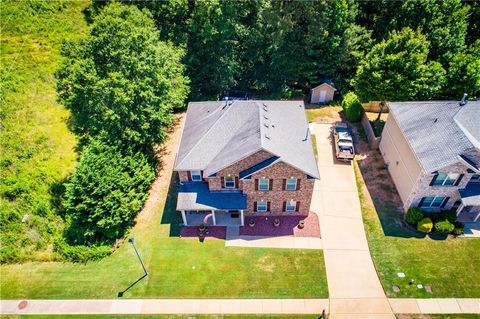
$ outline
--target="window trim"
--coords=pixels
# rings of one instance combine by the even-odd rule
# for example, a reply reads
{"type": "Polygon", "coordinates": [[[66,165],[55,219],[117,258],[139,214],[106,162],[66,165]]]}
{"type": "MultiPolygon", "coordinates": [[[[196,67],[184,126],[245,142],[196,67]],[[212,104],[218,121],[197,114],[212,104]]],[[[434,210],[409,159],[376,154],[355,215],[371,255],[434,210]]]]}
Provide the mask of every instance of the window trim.
{"type": "Polygon", "coordinates": [[[268,208],[268,202],[265,200],[260,200],[256,202],[256,211],[259,212],[267,212],[268,208]],[[260,203],[264,203],[264,210],[261,210],[259,205],[260,203]]]}
{"type": "Polygon", "coordinates": [[[455,185],[460,177],[462,175],[459,173],[447,173],[441,172],[434,176],[434,179],[432,183],[432,186],[437,187],[446,187],[455,186],[455,185]],[[444,175],[446,175],[446,177],[442,182],[441,184],[436,184],[441,174],[444,175]],[[452,181],[451,177],[450,176],[452,175],[456,175],[456,178],[452,181]],[[448,184],[445,183],[449,182],[448,183],[448,184]]]}
{"type": "Polygon", "coordinates": [[[227,176],[225,176],[224,179],[224,188],[231,189],[237,188],[236,187],[236,183],[235,176],[231,175],[227,176]],[[233,181],[233,186],[227,186],[227,183],[232,183],[233,181]],[[232,179],[234,180],[228,181],[226,180],[231,178],[232,179]]]}
{"type": "Polygon", "coordinates": [[[190,172],[191,180],[194,181],[202,181],[202,174],[201,170],[191,170],[190,172]],[[199,176],[199,179],[195,179],[194,176],[199,176]],[[198,174],[194,174],[194,172],[198,172],[198,174]]]}
{"type": "Polygon", "coordinates": [[[297,187],[298,179],[294,177],[289,177],[291,178],[287,178],[285,184],[285,190],[288,191],[296,191],[297,189],[297,187]],[[295,184],[289,184],[289,180],[290,180],[293,179],[295,180],[295,184]],[[289,185],[294,185],[294,188],[293,189],[289,189],[289,185]]]}
{"type": "Polygon", "coordinates": [[[296,211],[297,201],[289,200],[291,201],[286,201],[285,208],[285,212],[294,212],[296,211]],[[290,206],[294,208],[291,210],[289,210],[289,204],[292,204],[293,202],[293,206],[290,206]]]}
{"type": "Polygon", "coordinates": [[[266,191],[270,190],[270,179],[268,178],[259,178],[258,181],[258,190],[261,191],[266,191]],[[262,187],[261,181],[264,180],[266,180],[266,185],[262,185],[265,186],[267,187],[264,189],[260,188],[262,187]]]}
{"type": "Polygon", "coordinates": [[[441,208],[448,197],[442,196],[423,196],[421,200],[421,206],[420,204],[419,208],[441,208]],[[442,198],[442,200],[438,206],[432,206],[432,205],[435,201],[438,198],[442,198]],[[427,198],[433,198],[428,206],[425,205],[426,199],[427,198]]]}

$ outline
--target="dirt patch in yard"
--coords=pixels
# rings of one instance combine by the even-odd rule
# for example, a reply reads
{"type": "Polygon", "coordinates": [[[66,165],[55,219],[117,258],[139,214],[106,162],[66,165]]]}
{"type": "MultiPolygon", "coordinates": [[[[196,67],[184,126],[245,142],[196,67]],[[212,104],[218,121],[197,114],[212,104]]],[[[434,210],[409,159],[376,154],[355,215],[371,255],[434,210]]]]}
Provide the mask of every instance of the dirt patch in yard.
{"type": "Polygon", "coordinates": [[[325,124],[340,122],[343,118],[343,109],[339,106],[325,106],[313,108],[308,108],[308,105],[306,111],[307,117],[309,122],[320,123],[327,123],[325,124]]]}

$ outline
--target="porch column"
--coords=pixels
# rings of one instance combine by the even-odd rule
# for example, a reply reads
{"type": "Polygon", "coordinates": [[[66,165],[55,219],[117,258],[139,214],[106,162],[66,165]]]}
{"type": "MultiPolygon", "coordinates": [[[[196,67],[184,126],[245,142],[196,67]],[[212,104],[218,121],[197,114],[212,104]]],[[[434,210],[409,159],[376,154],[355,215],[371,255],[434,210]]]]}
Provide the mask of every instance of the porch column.
{"type": "Polygon", "coordinates": [[[460,214],[464,207],[463,202],[457,209],[456,214],[457,218],[459,214],[460,214]]]}
{"type": "Polygon", "coordinates": [[[212,212],[212,215],[213,225],[216,226],[216,220],[215,211],[214,210],[210,211],[212,212]]]}
{"type": "Polygon", "coordinates": [[[184,225],[187,226],[188,226],[187,221],[186,215],[184,210],[181,211],[181,212],[184,225]]]}
{"type": "Polygon", "coordinates": [[[244,226],[244,215],[243,210],[240,210],[241,217],[240,222],[241,220],[241,226],[244,226]]]}

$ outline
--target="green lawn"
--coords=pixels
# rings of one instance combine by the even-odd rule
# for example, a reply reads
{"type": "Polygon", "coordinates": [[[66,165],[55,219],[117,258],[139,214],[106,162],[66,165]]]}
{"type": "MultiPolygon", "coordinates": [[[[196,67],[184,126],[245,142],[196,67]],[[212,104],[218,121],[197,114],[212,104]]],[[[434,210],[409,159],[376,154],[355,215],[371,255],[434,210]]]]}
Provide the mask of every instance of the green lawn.
{"type": "MultiPolygon", "coordinates": [[[[148,276],[136,284],[124,294],[125,298],[263,298],[326,298],[328,292],[322,251],[306,250],[244,248],[225,247],[224,240],[207,239],[202,243],[195,239],[177,238],[180,215],[174,211],[176,203],[175,189],[171,187],[166,206],[163,199],[158,202],[155,212],[150,218],[139,220],[132,233],[149,272],[148,276]]],[[[1,299],[28,298],[64,299],[71,298],[116,298],[117,293],[125,289],[142,276],[142,270],[131,246],[124,243],[114,254],[100,261],[81,264],[50,262],[34,262],[2,266],[1,299]]]]}
{"type": "Polygon", "coordinates": [[[387,187],[391,182],[389,175],[381,166],[381,155],[377,152],[369,151],[365,161],[360,160],[355,162],[355,169],[365,228],[370,249],[373,260],[384,289],[389,297],[413,297],[420,298],[439,297],[480,298],[480,239],[459,238],[455,239],[451,237],[446,238],[426,237],[406,228],[401,222],[403,215],[398,209],[399,201],[394,189],[387,187]],[[424,290],[416,287],[419,283],[432,286],[433,293],[428,293],[424,290]],[[400,286],[400,292],[393,292],[392,285],[400,286]],[[406,278],[397,277],[397,272],[405,272],[406,278]],[[416,280],[414,285],[407,284],[410,279],[416,280]]]}

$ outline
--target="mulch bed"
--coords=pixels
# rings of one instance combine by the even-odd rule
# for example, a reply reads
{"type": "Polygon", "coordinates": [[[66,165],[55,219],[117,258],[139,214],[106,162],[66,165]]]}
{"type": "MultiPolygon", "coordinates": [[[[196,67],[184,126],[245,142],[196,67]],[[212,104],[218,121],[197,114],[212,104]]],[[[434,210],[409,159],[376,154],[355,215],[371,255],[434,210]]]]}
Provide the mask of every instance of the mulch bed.
{"type": "MultiPolygon", "coordinates": [[[[225,239],[226,237],[226,227],[222,226],[209,226],[207,227],[208,231],[208,235],[207,233],[205,233],[204,238],[212,238],[225,239]]],[[[197,226],[186,226],[181,229],[180,234],[181,237],[190,238],[200,238],[198,228],[197,226]]]]}
{"type": "Polygon", "coordinates": [[[245,217],[245,222],[246,226],[240,228],[240,235],[245,236],[286,236],[309,237],[320,237],[320,230],[318,218],[316,214],[310,213],[307,218],[300,216],[261,216],[245,217]],[[300,220],[305,220],[305,227],[302,229],[298,228],[298,224],[300,220]],[[280,226],[276,227],[273,225],[273,221],[277,218],[281,220],[280,226]],[[255,220],[255,226],[253,227],[247,226],[250,219],[255,220]]]}

